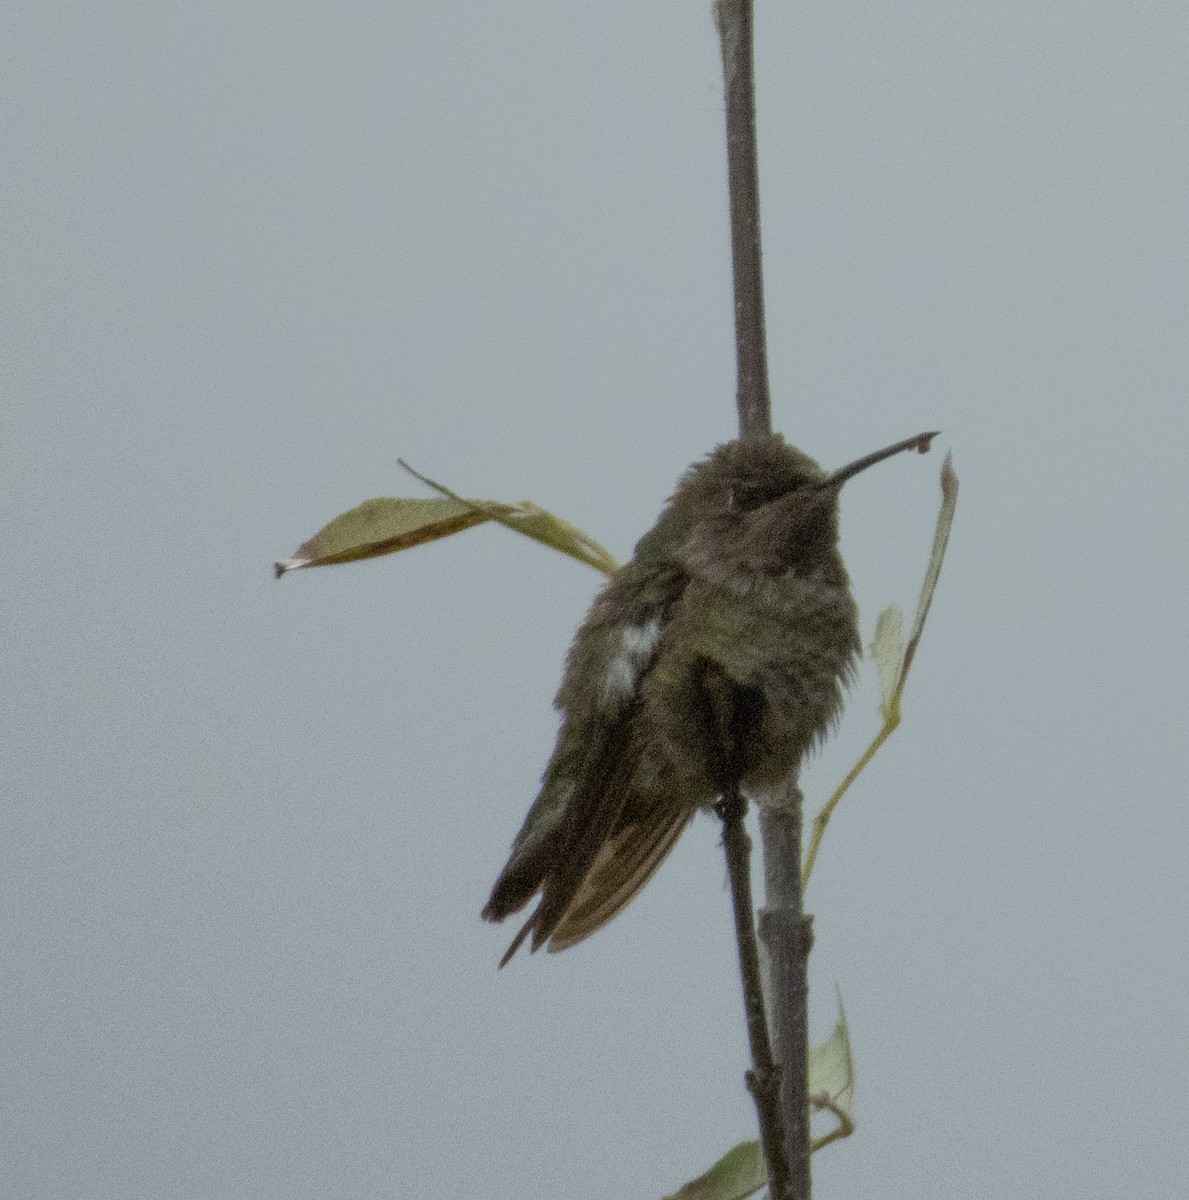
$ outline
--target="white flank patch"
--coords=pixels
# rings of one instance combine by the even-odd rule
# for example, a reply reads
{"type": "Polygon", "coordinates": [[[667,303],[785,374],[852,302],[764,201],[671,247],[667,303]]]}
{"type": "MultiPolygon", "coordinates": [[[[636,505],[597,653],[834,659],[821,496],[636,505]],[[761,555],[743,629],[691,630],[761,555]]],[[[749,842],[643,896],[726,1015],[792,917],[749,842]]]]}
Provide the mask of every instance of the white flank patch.
{"type": "Polygon", "coordinates": [[[630,699],[634,694],[641,667],[650,657],[659,639],[660,631],[660,617],[655,617],[645,624],[628,626],[622,631],[620,648],[609,664],[603,683],[603,700],[608,703],[630,699]]]}

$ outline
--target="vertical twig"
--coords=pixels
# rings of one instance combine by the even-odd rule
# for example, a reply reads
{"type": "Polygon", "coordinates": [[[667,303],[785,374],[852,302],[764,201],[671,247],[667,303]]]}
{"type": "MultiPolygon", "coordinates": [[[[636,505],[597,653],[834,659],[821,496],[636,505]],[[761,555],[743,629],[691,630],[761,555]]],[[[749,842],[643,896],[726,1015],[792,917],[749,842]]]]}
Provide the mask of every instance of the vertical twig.
{"type": "Polygon", "coordinates": [[[766,437],[772,432],[767,368],[759,207],[755,105],[752,0],[716,0],[715,13],[723,57],[730,217],[732,250],[737,361],[737,404],[741,437],[748,440],[766,437]]]}
{"type": "MultiPolygon", "coordinates": [[[[775,1051],[774,1071],[779,1072],[784,1153],[776,1163],[764,1145],[774,1200],[808,1200],[811,1188],[808,1087],[807,959],[811,938],[809,920],[803,913],[800,871],[801,796],[793,777],[785,786],[784,794],[762,808],[760,824],[765,866],[765,906],[759,926],[769,960],[768,1020],[775,1051]],[[776,1184],[788,1172],[783,1192],[776,1184]]],[[[737,362],[737,406],[741,439],[758,439],[771,434],[771,417],[767,370],[760,233],[754,75],[753,0],[716,0],[715,11],[723,57],[737,362]]],[[[738,891],[734,872],[742,868],[741,894],[747,896],[746,924],[752,923],[747,857],[733,866],[728,843],[733,895],[738,891]]],[[[756,1061],[753,1079],[762,1074],[762,1065],[756,1061]]]]}
{"type": "Polygon", "coordinates": [[[794,778],[789,780],[760,807],[760,832],[763,848],[765,879],[765,904],[759,915],[759,932],[768,956],[768,1009],[775,1055],[781,1069],[781,1106],[792,1198],[807,1200],[811,1192],[810,1154],[811,1146],[808,1083],[808,958],[812,943],[812,918],[802,910],[801,851],[803,798],[794,778]]]}
{"type": "Polygon", "coordinates": [[[748,802],[735,783],[726,790],[717,810],[723,823],[723,838],[731,890],[746,1021],[753,1066],[745,1077],[757,1108],[761,1145],[768,1170],[768,1190],[773,1200],[784,1200],[795,1195],[790,1189],[789,1168],[785,1152],[781,1104],[782,1099],[781,1068],[773,1060],[765,1009],[762,974],[759,961],[750,878],[751,841],[744,825],[748,802]]]}

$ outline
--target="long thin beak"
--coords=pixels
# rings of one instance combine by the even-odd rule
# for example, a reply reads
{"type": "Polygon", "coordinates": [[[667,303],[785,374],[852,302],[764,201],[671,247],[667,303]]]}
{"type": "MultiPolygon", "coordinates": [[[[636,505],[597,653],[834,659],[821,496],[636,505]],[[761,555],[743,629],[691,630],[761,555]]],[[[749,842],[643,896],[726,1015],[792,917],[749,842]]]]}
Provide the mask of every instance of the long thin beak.
{"type": "Polygon", "coordinates": [[[929,451],[932,439],[938,436],[939,430],[920,434],[865,456],[829,474],[821,483],[821,488],[838,488],[853,476],[890,457],[910,449],[915,449],[922,454],[929,451]]]}

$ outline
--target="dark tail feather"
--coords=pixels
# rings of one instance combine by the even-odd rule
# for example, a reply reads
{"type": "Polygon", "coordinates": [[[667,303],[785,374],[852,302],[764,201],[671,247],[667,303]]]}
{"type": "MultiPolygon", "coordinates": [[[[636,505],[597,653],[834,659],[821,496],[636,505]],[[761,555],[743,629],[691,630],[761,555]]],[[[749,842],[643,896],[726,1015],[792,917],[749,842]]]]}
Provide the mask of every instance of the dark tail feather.
{"type": "Polygon", "coordinates": [[[514,853],[498,880],[482,916],[497,921],[524,906],[539,890],[542,899],[501,960],[501,966],[509,960],[531,931],[533,951],[548,940],[564,917],[604,845],[614,835],[624,809],[637,756],[629,750],[633,707],[616,725],[602,732],[585,750],[579,785],[575,787],[560,824],[527,852],[514,853]]]}
{"type": "MultiPolygon", "coordinates": [[[[556,837],[546,837],[529,852],[514,853],[494,885],[489,899],[481,914],[484,920],[499,922],[524,908],[541,889],[545,878],[557,854],[556,837]]],[[[499,963],[501,969],[507,964],[536,925],[540,909],[540,904],[520,930],[499,963]]]]}
{"type": "Polygon", "coordinates": [[[535,925],[536,914],[534,913],[524,924],[513,940],[499,963],[500,970],[510,961],[535,925]]]}
{"type": "Polygon", "coordinates": [[[545,838],[531,851],[514,851],[493,887],[490,897],[482,913],[483,919],[497,923],[525,907],[539,889],[557,850],[555,838],[545,838]]]}

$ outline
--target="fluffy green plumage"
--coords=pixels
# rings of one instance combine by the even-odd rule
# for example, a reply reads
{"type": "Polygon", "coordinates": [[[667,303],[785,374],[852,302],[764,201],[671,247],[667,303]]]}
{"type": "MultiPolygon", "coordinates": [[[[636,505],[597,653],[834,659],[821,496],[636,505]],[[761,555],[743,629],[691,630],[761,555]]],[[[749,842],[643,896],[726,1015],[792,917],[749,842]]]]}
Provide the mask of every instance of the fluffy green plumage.
{"type": "Polygon", "coordinates": [[[557,742],[542,784],[482,915],[500,921],[541,893],[540,903],[508,950],[504,963],[531,932],[533,948],[564,949],[592,933],[618,913],[647,882],[698,808],[711,805],[730,782],[759,793],[781,781],[834,721],[860,645],[856,609],[838,547],[838,491],[851,474],[901,449],[928,444],[925,434],[831,474],[780,438],[723,444],[685,473],[654,527],[638,541],[632,560],[608,580],[574,639],[555,704],[563,715],[557,742]]]}

